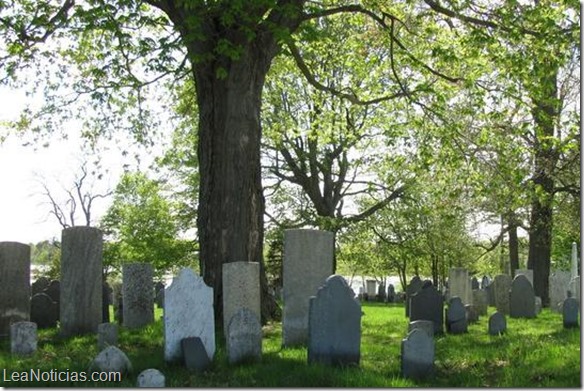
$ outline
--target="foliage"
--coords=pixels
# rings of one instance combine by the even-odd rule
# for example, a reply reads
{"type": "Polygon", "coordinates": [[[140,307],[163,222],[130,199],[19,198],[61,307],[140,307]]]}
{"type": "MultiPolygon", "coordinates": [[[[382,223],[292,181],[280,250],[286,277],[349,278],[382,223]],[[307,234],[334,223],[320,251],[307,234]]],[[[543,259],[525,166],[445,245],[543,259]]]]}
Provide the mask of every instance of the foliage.
{"type": "Polygon", "coordinates": [[[61,256],[60,243],[55,240],[46,240],[31,245],[31,264],[36,265],[43,266],[40,275],[36,276],[37,278],[40,276],[45,276],[52,280],[57,280],[60,276],[60,260],[61,256]]]}

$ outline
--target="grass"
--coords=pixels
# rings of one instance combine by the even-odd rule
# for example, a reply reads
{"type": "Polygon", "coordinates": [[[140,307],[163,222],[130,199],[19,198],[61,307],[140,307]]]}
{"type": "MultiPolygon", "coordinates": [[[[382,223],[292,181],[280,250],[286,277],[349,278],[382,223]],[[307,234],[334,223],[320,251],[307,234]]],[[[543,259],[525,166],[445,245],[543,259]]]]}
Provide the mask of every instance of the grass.
{"type": "MultiPolygon", "coordinates": [[[[488,317],[481,317],[480,321],[469,326],[469,333],[462,335],[444,335],[435,337],[435,375],[430,379],[418,381],[403,378],[400,373],[400,346],[408,328],[402,304],[363,303],[361,362],[359,367],[333,368],[322,365],[307,365],[307,352],[305,348],[281,348],[281,324],[273,323],[264,327],[262,362],[228,365],[223,337],[217,333],[217,351],[210,369],[200,374],[188,372],[180,363],[165,363],[163,359],[163,326],[160,319],[161,311],[157,310],[155,323],[139,330],[120,329],[119,347],[128,355],[135,369],[120,382],[37,382],[7,383],[0,371],[0,386],[108,387],[113,386],[134,387],[137,375],[144,369],[157,368],[165,374],[167,387],[377,387],[581,387],[580,354],[580,329],[563,329],[561,316],[546,309],[535,319],[528,320],[507,318],[508,333],[501,336],[489,336],[487,332],[488,317]]],[[[61,339],[56,329],[39,330],[38,351],[30,357],[20,358],[10,355],[8,341],[2,341],[0,347],[0,370],[5,369],[8,374],[32,369],[70,371],[87,371],[92,358],[98,354],[95,335],[61,339]]],[[[489,308],[490,315],[495,308],[489,308]]]]}

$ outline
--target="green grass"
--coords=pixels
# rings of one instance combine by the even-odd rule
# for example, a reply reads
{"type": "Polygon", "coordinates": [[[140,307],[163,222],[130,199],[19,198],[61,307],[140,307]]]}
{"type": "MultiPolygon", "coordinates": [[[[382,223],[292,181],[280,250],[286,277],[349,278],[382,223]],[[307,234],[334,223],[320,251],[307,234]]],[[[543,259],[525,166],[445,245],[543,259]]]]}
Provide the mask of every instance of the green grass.
{"type": "MultiPolygon", "coordinates": [[[[222,336],[217,334],[217,348],[212,367],[202,374],[191,373],[178,363],[165,363],[163,359],[163,332],[159,309],[156,314],[156,322],[139,330],[120,329],[119,347],[128,355],[135,369],[120,382],[98,383],[66,382],[50,383],[46,382],[6,383],[0,371],[0,386],[13,386],[106,387],[113,386],[134,387],[138,373],[147,368],[157,368],[165,374],[167,387],[424,387],[580,387],[580,329],[563,329],[561,316],[546,309],[535,319],[528,320],[507,318],[508,331],[505,335],[493,337],[487,334],[488,317],[482,317],[478,323],[469,326],[469,333],[462,335],[446,335],[436,337],[435,375],[430,379],[419,381],[401,378],[400,369],[400,344],[406,333],[407,325],[403,305],[391,304],[363,303],[361,362],[359,367],[333,368],[320,365],[307,365],[307,352],[305,348],[281,348],[281,325],[275,322],[264,327],[263,353],[261,362],[236,365],[228,364],[222,336]]],[[[33,369],[50,370],[86,371],[97,352],[95,335],[65,339],[59,339],[57,329],[39,331],[38,351],[30,357],[22,358],[10,356],[8,340],[2,341],[0,347],[0,368],[10,373],[33,369]]],[[[495,310],[489,307],[489,315],[495,310]]]]}

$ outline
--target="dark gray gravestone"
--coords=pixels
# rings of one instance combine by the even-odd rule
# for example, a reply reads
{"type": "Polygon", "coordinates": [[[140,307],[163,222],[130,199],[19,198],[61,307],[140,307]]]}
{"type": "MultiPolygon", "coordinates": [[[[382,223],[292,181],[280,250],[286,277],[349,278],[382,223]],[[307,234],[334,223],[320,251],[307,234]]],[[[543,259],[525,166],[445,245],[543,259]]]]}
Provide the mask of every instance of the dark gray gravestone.
{"type": "Polygon", "coordinates": [[[420,329],[424,331],[428,334],[428,336],[433,338],[434,336],[434,322],[429,320],[418,320],[414,321],[410,321],[408,325],[408,333],[410,332],[414,329],[420,329]]]}
{"type": "Polygon", "coordinates": [[[488,331],[489,335],[499,335],[505,333],[507,328],[505,315],[498,311],[494,313],[489,317],[488,327],[488,331]]]}
{"type": "Polygon", "coordinates": [[[387,298],[386,293],[386,288],[385,284],[381,283],[378,288],[377,297],[377,301],[381,302],[385,302],[387,298]]]}
{"type": "Polygon", "coordinates": [[[11,333],[10,324],[14,322],[27,321],[30,319],[30,297],[31,293],[30,280],[30,246],[16,242],[0,242],[0,335],[8,336],[11,333]]]}
{"type": "Polygon", "coordinates": [[[493,307],[496,305],[495,300],[494,288],[494,284],[490,284],[485,288],[487,292],[487,298],[488,306],[492,306],[493,307]]]}
{"type": "Polygon", "coordinates": [[[467,327],[466,310],[459,296],[454,297],[450,298],[446,312],[446,332],[453,334],[458,334],[467,332],[467,327]]]}
{"type": "Polygon", "coordinates": [[[262,339],[262,333],[260,321],[255,313],[249,309],[245,307],[238,309],[228,322],[227,341],[227,347],[228,359],[230,363],[236,363],[249,360],[252,361],[261,359],[262,339]]]}
{"type": "Polygon", "coordinates": [[[57,305],[59,308],[60,298],[60,284],[59,280],[54,280],[49,283],[49,284],[47,288],[41,293],[43,293],[49,296],[57,305]]]}
{"type": "Polygon", "coordinates": [[[415,293],[419,291],[422,287],[422,282],[419,276],[414,276],[411,280],[406,289],[405,294],[405,313],[406,317],[410,317],[410,297],[415,293]]]}
{"type": "Polygon", "coordinates": [[[137,328],[142,327],[154,321],[154,298],[152,294],[153,276],[153,269],[151,264],[142,263],[123,264],[123,282],[122,289],[124,326],[130,328],[137,328]]]}
{"type": "Polygon", "coordinates": [[[428,320],[433,322],[433,334],[443,334],[443,297],[431,283],[427,284],[425,281],[423,288],[411,296],[410,301],[410,321],[423,320],[428,320]]]}
{"type": "Polygon", "coordinates": [[[35,294],[42,293],[49,285],[50,281],[48,278],[43,276],[44,277],[39,277],[31,286],[32,293],[30,293],[34,296],[35,294]]]}
{"type": "Polygon", "coordinates": [[[509,306],[510,316],[513,318],[536,318],[535,309],[535,295],[531,283],[525,275],[519,273],[513,280],[511,287],[509,298],[509,306]]]}
{"type": "Polygon", "coordinates": [[[118,325],[114,323],[103,323],[98,325],[97,340],[97,344],[99,352],[104,349],[108,346],[116,346],[118,342],[118,325]]]}
{"type": "Polygon", "coordinates": [[[569,297],[564,300],[562,308],[563,318],[563,322],[564,328],[578,328],[579,326],[578,318],[579,306],[578,300],[572,297],[569,297]]]}
{"type": "Polygon", "coordinates": [[[317,362],[335,365],[358,365],[360,360],[361,320],[361,307],[358,301],[354,298],[354,294],[343,277],[335,274],[326,279],[325,284],[319,288],[315,296],[311,297],[309,303],[308,348],[308,363],[317,362]]]}
{"type": "Polygon", "coordinates": [[[478,279],[476,277],[472,277],[471,282],[471,289],[474,290],[478,290],[480,288],[479,285],[478,279]]]}
{"type": "Polygon", "coordinates": [[[413,329],[401,343],[401,369],[402,375],[406,378],[418,379],[428,377],[433,375],[434,367],[434,362],[435,348],[433,338],[429,337],[426,332],[420,329],[413,329]]]}
{"type": "Polygon", "coordinates": [[[30,303],[31,313],[30,317],[31,321],[37,324],[38,329],[42,329],[56,327],[58,318],[58,308],[56,303],[47,295],[43,293],[35,294],[31,299],[31,305],[30,303]]]}
{"type": "Polygon", "coordinates": [[[211,362],[204,345],[199,337],[189,337],[181,340],[180,344],[186,368],[197,372],[201,372],[208,368],[211,362]]]}
{"type": "Polygon", "coordinates": [[[387,300],[390,304],[391,303],[395,302],[396,298],[396,296],[395,287],[391,284],[390,283],[388,287],[387,300]]]}

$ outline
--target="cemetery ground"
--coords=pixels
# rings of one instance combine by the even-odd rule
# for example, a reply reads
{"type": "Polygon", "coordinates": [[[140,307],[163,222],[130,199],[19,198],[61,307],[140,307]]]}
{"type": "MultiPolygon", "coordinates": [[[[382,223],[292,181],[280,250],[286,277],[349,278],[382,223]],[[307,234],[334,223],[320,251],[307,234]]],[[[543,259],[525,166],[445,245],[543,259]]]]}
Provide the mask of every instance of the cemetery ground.
{"type": "MultiPolygon", "coordinates": [[[[2,379],[0,386],[115,387],[135,387],[137,375],[144,369],[155,368],[165,374],[167,387],[581,387],[580,350],[580,328],[563,329],[561,314],[544,309],[535,319],[515,319],[507,317],[507,334],[491,337],[487,332],[488,316],[482,316],[478,323],[470,324],[466,334],[435,336],[435,375],[425,380],[404,379],[400,372],[400,345],[407,332],[408,321],[404,314],[403,304],[364,303],[363,307],[360,367],[339,368],[316,364],[307,364],[307,348],[282,348],[281,323],[272,323],[263,328],[264,335],[261,361],[229,365],[221,332],[217,334],[217,349],[211,368],[202,373],[189,372],[181,363],[168,363],[164,362],[162,310],[156,309],[156,322],[140,329],[120,328],[118,346],[128,355],[134,369],[119,382],[103,383],[7,383],[2,379]]],[[[98,354],[95,335],[61,339],[56,329],[39,330],[38,350],[31,356],[23,358],[10,355],[9,341],[2,341],[0,360],[0,368],[13,372],[28,371],[32,369],[49,370],[87,371],[92,359],[98,354]]],[[[490,306],[489,315],[496,310],[490,306]]]]}

